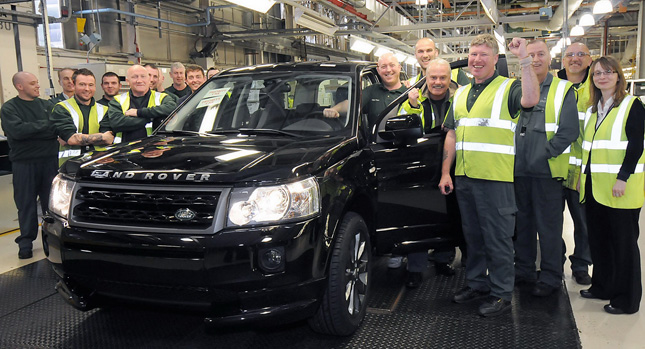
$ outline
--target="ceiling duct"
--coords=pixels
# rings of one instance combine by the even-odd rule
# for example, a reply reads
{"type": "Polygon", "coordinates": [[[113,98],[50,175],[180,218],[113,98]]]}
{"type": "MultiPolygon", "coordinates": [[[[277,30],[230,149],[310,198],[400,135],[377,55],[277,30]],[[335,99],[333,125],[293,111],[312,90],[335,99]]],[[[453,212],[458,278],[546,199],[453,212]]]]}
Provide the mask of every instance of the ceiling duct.
{"type": "Polygon", "coordinates": [[[574,12],[581,6],[582,0],[569,0],[567,8],[564,6],[558,6],[551,19],[547,22],[540,21],[528,22],[520,22],[508,23],[513,28],[523,28],[541,30],[552,31],[556,31],[561,30],[564,22],[565,10],[566,9],[566,17],[570,19],[574,12]]]}

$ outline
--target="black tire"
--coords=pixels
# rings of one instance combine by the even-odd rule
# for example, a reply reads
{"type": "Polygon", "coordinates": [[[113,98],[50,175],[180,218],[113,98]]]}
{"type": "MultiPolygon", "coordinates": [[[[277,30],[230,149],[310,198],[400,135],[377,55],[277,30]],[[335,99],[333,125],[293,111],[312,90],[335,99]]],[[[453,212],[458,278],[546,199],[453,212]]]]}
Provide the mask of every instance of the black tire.
{"type": "Polygon", "coordinates": [[[356,331],[365,317],[369,296],[372,260],[370,240],[366,225],[361,216],[350,211],[345,216],[341,224],[333,247],[329,270],[328,284],[319,309],[313,318],[309,319],[309,325],[315,331],[321,333],[342,336],[349,335],[356,331]]]}

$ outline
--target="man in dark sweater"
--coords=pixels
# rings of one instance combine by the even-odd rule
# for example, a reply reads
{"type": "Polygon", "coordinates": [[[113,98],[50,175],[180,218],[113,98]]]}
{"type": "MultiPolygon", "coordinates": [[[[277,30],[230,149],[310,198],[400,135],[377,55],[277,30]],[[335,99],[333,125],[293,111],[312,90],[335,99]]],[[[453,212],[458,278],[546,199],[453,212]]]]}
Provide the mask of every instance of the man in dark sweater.
{"type": "Polygon", "coordinates": [[[180,62],[176,62],[171,65],[171,76],[173,80],[173,84],[167,88],[166,88],[164,92],[169,93],[173,95],[178,99],[192,93],[186,82],[186,70],[184,65],[180,62]]]}
{"type": "Polygon", "coordinates": [[[9,156],[12,163],[14,199],[18,212],[20,235],[15,240],[19,247],[19,259],[33,258],[32,245],[38,234],[38,222],[37,199],[40,198],[41,209],[45,212],[48,204],[52,180],[56,175],[58,167],[57,157],[58,149],[57,135],[54,125],[50,122],[48,114],[52,107],[50,102],[39,98],[39,86],[37,76],[27,72],[20,72],[13,75],[12,82],[18,92],[18,96],[7,101],[0,110],[0,116],[1,124],[10,146],[9,156]]]}
{"type": "Polygon", "coordinates": [[[115,135],[114,143],[127,142],[143,138],[151,134],[153,129],[153,122],[158,124],[176,108],[175,100],[165,93],[150,90],[150,77],[148,71],[142,65],[134,65],[127,70],[127,80],[131,88],[129,92],[117,96],[109,103],[107,115],[100,122],[99,132],[113,131],[115,135]]]}
{"type": "Polygon", "coordinates": [[[121,83],[119,77],[116,73],[112,72],[106,72],[102,77],[101,87],[104,92],[103,98],[95,102],[103,105],[107,107],[109,103],[114,97],[114,96],[118,94],[121,87],[121,83]]]}
{"type": "Polygon", "coordinates": [[[54,105],[57,103],[65,100],[71,98],[74,93],[74,85],[72,80],[72,76],[75,70],[71,68],[64,68],[58,71],[58,81],[59,85],[63,88],[62,92],[53,96],[49,101],[54,105]]]}

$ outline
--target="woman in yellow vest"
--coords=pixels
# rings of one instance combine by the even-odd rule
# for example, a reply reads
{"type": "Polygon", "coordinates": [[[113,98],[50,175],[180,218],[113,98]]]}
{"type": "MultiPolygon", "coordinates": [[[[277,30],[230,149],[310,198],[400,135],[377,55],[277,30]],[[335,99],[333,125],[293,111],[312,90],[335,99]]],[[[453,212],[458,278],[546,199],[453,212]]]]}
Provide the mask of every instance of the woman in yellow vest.
{"type": "Polygon", "coordinates": [[[585,202],[591,255],[594,262],[591,288],[581,291],[581,297],[603,299],[611,302],[603,307],[610,314],[630,314],[638,312],[642,294],[640,256],[638,245],[639,228],[638,221],[644,198],[644,167],[643,147],[645,128],[645,109],[639,100],[625,92],[626,82],[620,64],[613,57],[600,57],[591,66],[590,108],[586,111],[583,140],[582,166],[580,180],[580,191],[581,201],[585,202]]]}

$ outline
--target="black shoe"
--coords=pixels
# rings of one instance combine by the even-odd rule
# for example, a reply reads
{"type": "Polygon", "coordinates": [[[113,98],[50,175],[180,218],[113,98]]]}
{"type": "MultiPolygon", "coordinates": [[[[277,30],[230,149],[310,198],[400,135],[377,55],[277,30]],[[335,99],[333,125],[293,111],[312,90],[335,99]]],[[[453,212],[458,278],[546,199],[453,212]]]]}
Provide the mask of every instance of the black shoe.
{"type": "Polygon", "coordinates": [[[578,284],[583,285],[591,285],[592,281],[587,271],[574,271],[573,273],[573,277],[578,284]]]}
{"type": "Polygon", "coordinates": [[[465,287],[465,288],[459,291],[455,294],[453,298],[453,302],[460,304],[466,303],[487,297],[490,293],[490,291],[482,291],[473,289],[469,287],[465,287]]]}
{"type": "Polygon", "coordinates": [[[439,274],[447,276],[453,276],[455,273],[455,271],[451,265],[447,263],[436,263],[435,261],[435,267],[437,274],[439,274]]]}
{"type": "Polygon", "coordinates": [[[406,283],[406,287],[412,289],[419,287],[423,281],[423,276],[421,272],[408,272],[406,283]]]}
{"type": "Polygon", "coordinates": [[[505,312],[510,311],[512,306],[510,301],[500,298],[493,296],[489,296],[489,298],[479,307],[478,312],[481,316],[487,317],[491,317],[495,316],[500,315],[505,312]]]}
{"type": "Polygon", "coordinates": [[[18,254],[19,259],[29,259],[33,257],[33,253],[32,250],[28,250],[26,249],[24,250],[20,250],[18,254]]]}
{"type": "Polygon", "coordinates": [[[584,290],[580,290],[580,294],[583,298],[592,299],[600,299],[600,298],[596,296],[588,289],[582,289],[584,290]]]}
{"type": "Polygon", "coordinates": [[[604,306],[604,310],[608,313],[616,315],[622,314],[626,314],[625,313],[622,309],[615,307],[610,304],[608,304],[604,306]]]}
{"type": "Polygon", "coordinates": [[[532,278],[525,277],[523,276],[517,275],[515,276],[515,280],[514,282],[516,286],[525,285],[533,285],[536,283],[536,279],[532,278]]]}
{"type": "Polygon", "coordinates": [[[550,295],[560,288],[548,285],[542,282],[538,282],[534,287],[532,290],[531,294],[534,296],[541,297],[545,297],[550,295]]]}

